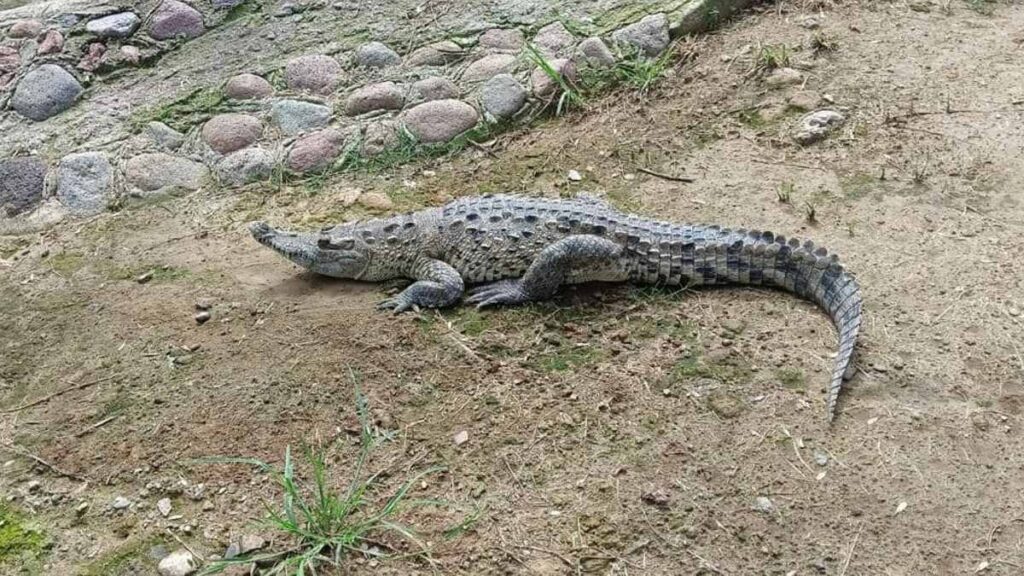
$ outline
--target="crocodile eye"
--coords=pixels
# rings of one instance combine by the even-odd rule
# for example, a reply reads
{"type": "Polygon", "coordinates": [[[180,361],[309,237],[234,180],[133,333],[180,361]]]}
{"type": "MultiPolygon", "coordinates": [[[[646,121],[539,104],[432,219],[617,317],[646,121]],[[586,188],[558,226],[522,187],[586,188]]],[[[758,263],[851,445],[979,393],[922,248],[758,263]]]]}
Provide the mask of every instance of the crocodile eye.
{"type": "Polygon", "coordinates": [[[323,236],[318,239],[317,244],[319,248],[330,250],[351,250],[354,246],[354,240],[350,238],[333,238],[329,236],[323,236]]]}

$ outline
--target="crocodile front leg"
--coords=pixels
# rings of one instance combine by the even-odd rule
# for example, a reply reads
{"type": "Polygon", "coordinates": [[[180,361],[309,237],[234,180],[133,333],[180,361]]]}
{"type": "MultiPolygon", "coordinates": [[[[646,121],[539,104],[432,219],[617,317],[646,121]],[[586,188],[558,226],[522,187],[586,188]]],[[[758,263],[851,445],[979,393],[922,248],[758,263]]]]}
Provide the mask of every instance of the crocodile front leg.
{"type": "Polygon", "coordinates": [[[591,235],[574,235],[562,239],[541,250],[521,279],[506,280],[484,285],[471,290],[467,302],[477,304],[478,308],[501,304],[509,305],[547,299],[554,295],[560,285],[570,279],[579,280],[621,280],[615,272],[622,254],[622,246],[603,237],[591,235]]]}
{"type": "Polygon", "coordinates": [[[449,306],[454,303],[462,296],[464,289],[463,279],[455,269],[443,261],[431,258],[421,257],[414,264],[410,273],[411,277],[417,280],[396,296],[379,303],[377,309],[391,309],[396,314],[418,307],[429,308],[440,308],[449,306]]]}

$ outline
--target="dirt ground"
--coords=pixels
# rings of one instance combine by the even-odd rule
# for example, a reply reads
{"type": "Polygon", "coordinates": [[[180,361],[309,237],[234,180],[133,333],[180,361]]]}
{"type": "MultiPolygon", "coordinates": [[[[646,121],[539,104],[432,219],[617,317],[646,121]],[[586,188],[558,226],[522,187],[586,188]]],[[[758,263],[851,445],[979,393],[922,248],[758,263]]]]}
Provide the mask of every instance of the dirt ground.
{"type": "Polygon", "coordinates": [[[281,497],[270,476],[250,466],[193,461],[216,456],[253,457],[280,465],[286,446],[329,445],[333,481],[343,487],[357,455],[354,380],[367,395],[376,427],[391,434],[370,460],[369,470],[389,472],[377,501],[416,471],[445,466],[414,486],[414,498],[447,500],[451,505],[402,515],[430,542],[432,562],[417,556],[379,561],[352,558],[340,574],[1024,574],[1024,271],[1023,68],[1024,7],[951,2],[782,3],[747,13],[715,34],[678,46],[693,55],[646,97],[624,92],[587,104],[587,111],[501,137],[489,148],[386,172],[342,176],[323,185],[229,194],[214,190],[65,225],[36,237],[3,239],[0,311],[0,438],[5,455],[0,484],[6,507],[43,532],[47,542],[0,566],[9,574],[154,574],[153,547],[185,544],[204,556],[219,554],[240,533],[275,534],[253,524],[265,515],[261,500],[281,497]],[[856,376],[844,391],[835,424],[824,422],[824,392],[836,335],[819,310],[786,294],[745,288],[672,294],[618,285],[565,290],[553,303],[479,313],[466,308],[394,317],[373,310],[388,287],[327,280],[306,274],[247,238],[244,223],[256,217],[299,228],[364,215],[337,202],[350,187],[387,193],[401,209],[437,204],[457,195],[501,191],[547,194],[600,193],[627,209],[669,220],[718,223],[809,236],[839,253],[862,284],[867,311],[856,376]],[[800,115],[786,104],[802,88],[847,114],[846,126],[823,143],[800,149],[788,137],[800,115]],[[750,70],[760,44],[788,45],[805,85],[772,89],[750,70]],[[651,176],[639,168],[694,177],[689,185],[651,176]],[[211,321],[195,323],[195,303],[212,301],[211,321]],[[164,518],[154,505],[168,494],[174,511],[164,518]],[[127,510],[111,509],[118,495],[133,502],[127,510]],[[468,515],[471,520],[454,534],[443,530],[468,515]],[[75,385],[75,389],[34,405],[23,406],[75,385]],[[570,168],[582,172],[582,182],[567,181],[570,168]]]}

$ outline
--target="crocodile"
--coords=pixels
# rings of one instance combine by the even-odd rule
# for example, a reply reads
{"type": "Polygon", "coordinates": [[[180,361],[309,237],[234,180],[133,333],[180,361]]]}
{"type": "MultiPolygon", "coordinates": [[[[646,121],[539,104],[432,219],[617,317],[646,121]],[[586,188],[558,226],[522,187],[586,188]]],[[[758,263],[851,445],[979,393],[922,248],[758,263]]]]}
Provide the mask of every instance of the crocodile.
{"type": "Polygon", "coordinates": [[[479,308],[539,301],[552,297],[561,285],[597,281],[691,287],[733,284],[774,287],[813,301],[828,314],[838,331],[839,347],[826,391],[827,420],[832,422],[843,380],[852,376],[854,349],[862,319],[862,297],[857,281],[839,262],[837,256],[807,240],[799,240],[770,232],[712,225],[676,224],[623,213],[600,198],[584,195],[567,200],[508,195],[461,197],[442,206],[389,217],[340,224],[305,233],[276,230],[262,220],[248,225],[254,238],[296,264],[320,275],[374,282],[404,277],[415,281],[397,295],[377,304],[397,314],[411,309],[449,307],[463,298],[479,308]]]}

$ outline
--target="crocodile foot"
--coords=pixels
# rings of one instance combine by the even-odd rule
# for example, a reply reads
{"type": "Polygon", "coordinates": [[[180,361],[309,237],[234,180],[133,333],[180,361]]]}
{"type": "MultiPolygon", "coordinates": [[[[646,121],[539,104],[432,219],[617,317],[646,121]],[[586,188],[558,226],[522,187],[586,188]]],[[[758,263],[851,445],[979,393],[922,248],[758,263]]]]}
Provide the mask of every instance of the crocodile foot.
{"type": "Polygon", "coordinates": [[[478,309],[495,305],[513,305],[528,302],[530,298],[523,289],[522,281],[518,279],[500,281],[480,286],[470,290],[466,303],[476,304],[478,309]]]}

